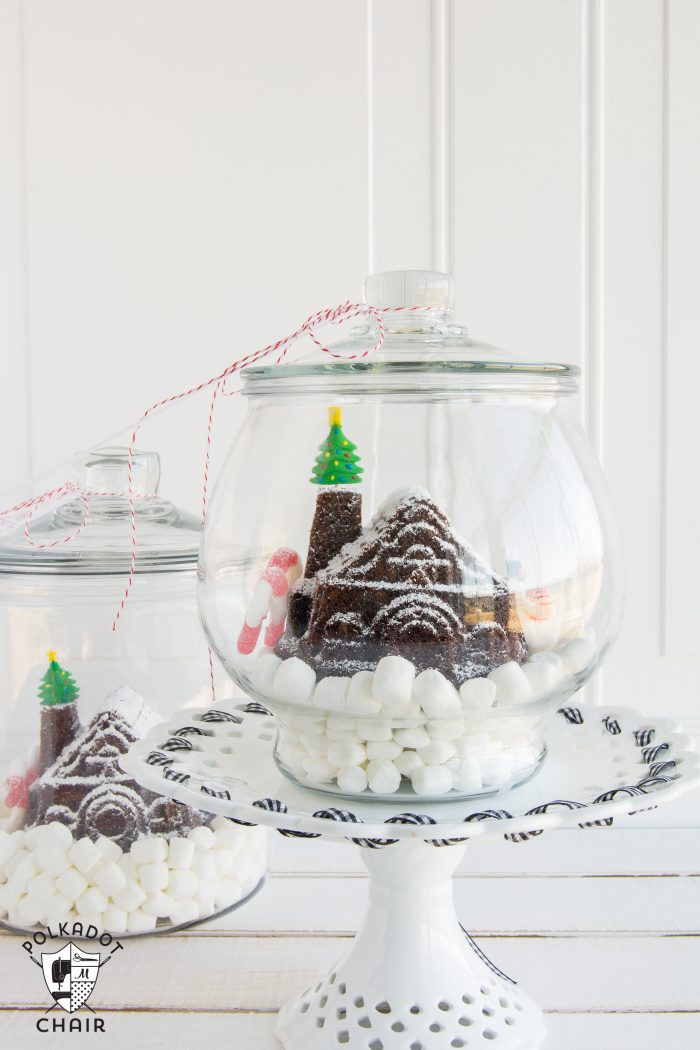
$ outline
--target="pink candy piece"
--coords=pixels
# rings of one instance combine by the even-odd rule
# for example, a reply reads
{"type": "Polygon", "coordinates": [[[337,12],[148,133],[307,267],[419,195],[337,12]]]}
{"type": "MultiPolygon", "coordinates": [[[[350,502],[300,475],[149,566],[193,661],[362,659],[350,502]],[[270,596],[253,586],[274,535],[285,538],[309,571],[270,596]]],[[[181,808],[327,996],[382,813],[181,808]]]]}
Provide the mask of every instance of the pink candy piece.
{"type": "Polygon", "coordinates": [[[38,776],[38,771],[32,768],[23,775],[15,775],[8,777],[7,783],[8,789],[5,804],[8,808],[13,808],[17,807],[26,810],[29,806],[29,788],[38,776]]]}
{"type": "Polygon", "coordinates": [[[283,619],[278,623],[270,623],[267,625],[264,637],[264,644],[270,648],[274,648],[285,630],[285,620],[283,619]]]}
{"type": "Polygon", "coordinates": [[[244,623],[243,627],[238,637],[237,644],[237,649],[239,653],[246,655],[252,653],[256,646],[261,629],[261,622],[255,626],[244,623]]]}
{"type": "Polygon", "coordinates": [[[261,579],[269,584],[272,590],[272,595],[278,597],[286,593],[289,585],[285,571],[278,567],[268,564],[261,576],[261,579]]]}
{"type": "Polygon", "coordinates": [[[268,566],[280,568],[286,573],[291,568],[299,564],[300,558],[297,552],[289,548],[280,548],[269,558],[268,566]]]}

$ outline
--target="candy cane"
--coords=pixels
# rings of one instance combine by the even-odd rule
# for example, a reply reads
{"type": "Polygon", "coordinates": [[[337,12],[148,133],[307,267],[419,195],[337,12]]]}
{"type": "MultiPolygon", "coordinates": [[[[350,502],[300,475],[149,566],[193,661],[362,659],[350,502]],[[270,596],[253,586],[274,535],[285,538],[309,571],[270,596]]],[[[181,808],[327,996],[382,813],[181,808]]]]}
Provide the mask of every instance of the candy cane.
{"type": "Polygon", "coordinates": [[[271,556],[256,585],[245,615],[244,624],[237,641],[237,652],[246,655],[252,653],[256,647],[265,617],[269,614],[270,620],[265,630],[264,644],[270,648],[274,647],[284,631],[289,589],[301,573],[301,560],[296,552],[288,548],[281,548],[271,556]]]}

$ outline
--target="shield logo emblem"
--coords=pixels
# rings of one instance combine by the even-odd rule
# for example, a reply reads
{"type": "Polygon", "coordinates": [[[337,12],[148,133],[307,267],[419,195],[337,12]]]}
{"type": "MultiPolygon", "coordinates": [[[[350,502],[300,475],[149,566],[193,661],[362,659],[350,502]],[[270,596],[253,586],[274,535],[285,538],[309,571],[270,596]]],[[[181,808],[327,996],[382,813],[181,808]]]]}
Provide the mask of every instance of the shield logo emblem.
{"type": "Polygon", "coordinates": [[[70,1014],[77,1011],[87,1000],[92,992],[97,979],[100,963],[100,953],[87,953],[70,941],[55,953],[42,953],[42,968],[46,985],[54,1001],[70,1014]]]}

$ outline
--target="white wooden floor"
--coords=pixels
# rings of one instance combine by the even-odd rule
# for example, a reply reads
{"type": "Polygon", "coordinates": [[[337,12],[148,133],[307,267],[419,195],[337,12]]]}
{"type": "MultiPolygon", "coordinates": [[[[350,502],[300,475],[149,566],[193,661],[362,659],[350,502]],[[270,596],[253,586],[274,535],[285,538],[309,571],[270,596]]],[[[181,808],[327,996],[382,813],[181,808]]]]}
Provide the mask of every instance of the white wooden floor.
{"type": "MultiPolygon", "coordinates": [[[[520,981],[547,1012],[548,1050],[698,1050],[700,1039],[700,835],[695,829],[639,827],[552,833],[523,844],[497,842],[469,848],[455,884],[460,919],[499,966],[520,981]]],[[[337,958],[360,921],[367,884],[357,850],[348,846],[287,840],[274,836],[273,872],[266,887],[246,908],[188,933],[130,941],[103,971],[89,1004],[105,1018],[106,1035],[73,1035],[108,1050],[131,1048],[270,1050],[279,1046],[274,1035],[275,1012],[281,1003],[337,958]]],[[[0,1046],[13,1050],[64,1046],[65,1034],[39,1034],[34,1025],[49,1003],[40,972],[27,959],[19,937],[0,934],[0,1046]]]]}

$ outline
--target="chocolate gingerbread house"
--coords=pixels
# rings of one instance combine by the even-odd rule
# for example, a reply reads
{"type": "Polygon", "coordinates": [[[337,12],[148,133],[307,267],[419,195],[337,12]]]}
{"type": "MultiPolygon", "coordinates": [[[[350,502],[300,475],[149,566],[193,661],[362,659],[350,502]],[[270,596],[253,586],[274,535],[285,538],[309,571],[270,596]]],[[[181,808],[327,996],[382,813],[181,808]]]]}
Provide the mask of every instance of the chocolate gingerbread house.
{"type": "Polygon", "coordinates": [[[183,833],[208,819],[203,813],[174,802],[141,787],[121,769],[119,760],[158,718],[136,693],[126,687],[111,695],[104,709],[97,713],[81,734],[67,744],[54,763],[42,772],[29,790],[29,823],[36,824],[58,821],[68,826],[76,837],[87,836],[94,840],[101,836],[111,839],[126,850],[139,835],[183,833]]]}
{"type": "MultiPolygon", "coordinates": [[[[437,668],[457,686],[469,678],[482,676],[503,662],[525,660],[526,648],[506,581],[491,570],[453,530],[449,521],[424,489],[402,489],[390,496],[366,529],[356,526],[356,507],[348,530],[341,524],[341,536],[359,532],[323,565],[300,580],[290,600],[288,626],[275,651],[282,657],[296,655],[314,667],[318,676],[345,675],[374,668],[381,657],[388,654],[403,655],[419,669],[437,668]]],[[[311,545],[316,563],[321,542],[313,528],[311,545]]]]}

